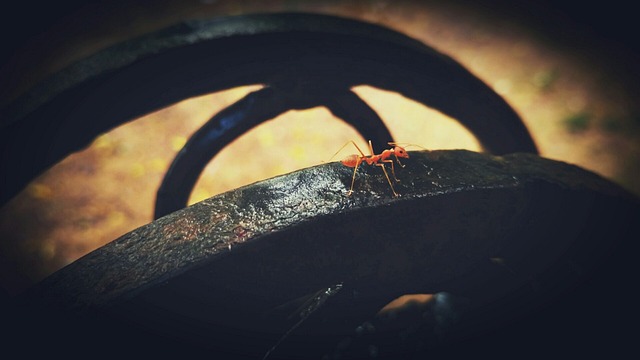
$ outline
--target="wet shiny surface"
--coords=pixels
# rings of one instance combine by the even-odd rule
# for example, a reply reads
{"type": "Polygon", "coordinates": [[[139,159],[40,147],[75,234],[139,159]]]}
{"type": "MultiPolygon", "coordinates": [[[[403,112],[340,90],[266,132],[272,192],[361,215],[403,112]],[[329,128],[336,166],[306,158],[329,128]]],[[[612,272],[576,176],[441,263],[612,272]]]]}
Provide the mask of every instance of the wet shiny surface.
{"type": "MultiPolygon", "coordinates": [[[[543,318],[561,328],[570,328],[574,338],[602,339],[598,347],[609,348],[616,332],[601,336],[593,329],[618,326],[620,316],[588,317],[592,325],[576,327],[573,319],[600,299],[586,296],[613,285],[621,294],[619,312],[634,301],[627,284],[634,274],[623,269],[632,265],[630,248],[639,230],[634,220],[640,210],[638,199],[599,176],[569,165],[522,153],[496,157],[461,150],[412,152],[398,175],[400,197],[390,196],[388,185],[377,167],[365,166],[358,175],[358,185],[350,197],[345,196],[352,171],[336,162],[309,168],[221,194],[136,229],[54,274],[19,298],[25,310],[25,328],[59,338],[50,331],[60,323],[48,317],[65,319],[66,330],[60,337],[72,336],[86,346],[99,342],[113,343],[117,351],[124,342],[149,353],[222,353],[234,357],[315,358],[334,349],[348,358],[356,358],[364,350],[393,358],[402,350],[414,355],[436,352],[460,354],[502,340],[483,334],[487,329],[508,328],[515,322],[528,343],[533,341],[546,352],[550,343],[530,339],[541,329],[527,325],[541,317],[535,313],[544,304],[543,318]],[[411,311],[427,337],[407,342],[394,319],[385,320],[379,309],[402,294],[435,294],[435,301],[419,304],[411,311]],[[437,332],[451,325],[460,332],[444,338],[455,343],[472,335],[475,347],[443,348],[437,332]],[[461,327],[455,317],[461,300],[467,303],[461,327]],[[32,314],[43,305],[42,317],[32,314]],[[454,305],[452,312],[437,309],[454,305]],[[421,349],[403,348],[421,344],[421,349]]],[[[500,343],[501,349],[516,349],[511,341],[500,343]]],[[[572,344],[560,348],[576,351],[572,344]]]]}
{"type": "Polygon", "coordinates": [[[526,154],[518,154],[496,157],[463,150],[412,152],[403,169],[398,169],[397,175],[401,181],[396,188],[401,196],[393,197],[379,167],[363,165],[358,173],[353,195],[346,197],[352,171],[336,162],[309,168],[273,178],[218,195],[166,216],[125,235],[47,278],[37,289],[47,294],[44,298],[65,307],[89,308],[118,302],[129,292],[152,285],[211,260],[234,267],[236,271],[211,271],[211,275],[250,279],[264,277],[276,280],[254,283],[249,291],[256,291],[266,297],[286,292],[286,286],[277,291],[273,284],[285,283],[314,274],[313,280],[299,281],[300,286],[312,286],[321,277],[330,282],[353,280],[373,272],[391,289],[398,285],[394,271],[413,279],[425,264],[430,270],[419,276],[423,282],[436,284],[455,275],[460,277],[476,260],[493,258],[496,244],[507,240],[500,238],[505,226],[519,226],[517,220],[527,216],[528,203],[540,184],[575,193],[594,191],[600,195],[634,203],[629,194],[598,176],[576,167],[526,154]],[[404,263],[392,255],[394,244],[402,245],[405,237],[421,249],[425,258],[414,263],[404,263]],[[346,241],[349,233],[366,251],[355,251],[348,242],[342,245],[349,255],[334,250],[323,242],[346,241]],[[327,226],[326,232],[340,232],[341,236],[322,236],[306,228],[327,226]],[[384,263],[390,260],[393,271],[375,271],[377,261],[384,263]],[[425,226],[423,235],[411,232],[412,220],[425,226]],[[382,243],[387,251],[366,247],[368,241],[382,243]],[[496,233],[479,242],[473,232],[496,233]],[[271,241],[277,241],[266,257],[260,250],[263,246],[271,247],[271,241]],[[243,244],[253,244],[240,252],[239,261],[234,255],[243,244]],[[410,231],[396,239],[387,233],[394,233],[396,228],[399,233],[410,231]],[[441,236],[443,232],[458,232],[460,236],[441,236]],[[432,225],[440,229],[431,235],[426,235],[432,225]],[[483,191],[494,191],[497,195],[483,197],[483,191]],[[429,211],[431,207],[442,207],[439,213],[429,211]],[[385,216],[391,206],[398,208],[385,216]],[[467,248],[462,254],[454,249],[467,248]],[[366,265],[358,269],[357,262],[366,265]]]}

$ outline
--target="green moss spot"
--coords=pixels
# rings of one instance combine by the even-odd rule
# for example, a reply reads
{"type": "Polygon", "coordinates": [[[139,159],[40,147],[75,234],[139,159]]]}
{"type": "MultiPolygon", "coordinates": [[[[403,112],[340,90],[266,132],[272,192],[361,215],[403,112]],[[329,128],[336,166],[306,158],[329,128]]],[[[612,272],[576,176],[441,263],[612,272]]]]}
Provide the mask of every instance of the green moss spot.
{"type": "Polygon", "coordinates": [[[577,133],[587,130],[592,120],[590,115],[586,113],[578,113],[565,118],[563,122],[567,128],[568,132],[577,133]]]}
{"type": "Polygon", "coordinates": [[[534,74],[532,81],[535,86],[539,89],[545,91],[549,90],[557,80],[559,76],[557,70],[554,69],[550,70],[546,70],[540,71],[534,74]]]}

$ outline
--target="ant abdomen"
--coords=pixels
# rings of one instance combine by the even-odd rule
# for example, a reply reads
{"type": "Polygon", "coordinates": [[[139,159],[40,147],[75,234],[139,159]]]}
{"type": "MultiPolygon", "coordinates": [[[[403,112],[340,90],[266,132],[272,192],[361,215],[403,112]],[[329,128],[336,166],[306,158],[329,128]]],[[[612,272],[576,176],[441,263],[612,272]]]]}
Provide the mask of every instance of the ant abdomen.
{"type": "Polygon", "coordinates": [[[359,157],[359,156],[354,154],[346,157],[342,160],[341,161],[342,164],[348,167],[355,167],[358,165],[359,157]]]}

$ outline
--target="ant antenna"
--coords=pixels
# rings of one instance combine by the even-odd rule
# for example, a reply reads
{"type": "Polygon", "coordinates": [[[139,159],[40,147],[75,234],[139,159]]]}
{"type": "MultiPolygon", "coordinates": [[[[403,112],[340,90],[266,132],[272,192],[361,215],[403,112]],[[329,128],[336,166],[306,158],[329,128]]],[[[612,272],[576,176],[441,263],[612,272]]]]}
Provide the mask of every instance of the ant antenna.
{"type": "Polygon", "coordinates": [[[420,145],[419,145],[411,143],[404,143],[392,142],[388,142],[388,145],[393,146],[409,147],[410,146],[417,147],[424,150],[430,150],[420,145]]]}

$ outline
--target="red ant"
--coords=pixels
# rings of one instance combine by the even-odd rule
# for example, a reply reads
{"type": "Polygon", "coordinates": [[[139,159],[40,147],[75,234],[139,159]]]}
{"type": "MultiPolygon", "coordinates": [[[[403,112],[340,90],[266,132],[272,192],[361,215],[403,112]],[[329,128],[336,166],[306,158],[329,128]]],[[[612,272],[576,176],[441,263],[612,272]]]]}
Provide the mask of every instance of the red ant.
{"type": "MultiPolygon", "coordinates": [[[[350,196],[353,192],[356,172],[361,163],[365,162],[369,165],[373,165],[381,167],[390,186],[394,196],[398,196],[395,190],[386,170],[385,163],[390,163],[393,177],[396,182],[399,182],[395,175],[394,162],[390,159],[391,155],[395,156],[396,160],[401,167],[405,167],[400,162],[399,158],[409,158],[407,151],[396,143],[392,142],[387,143],[393,148],[389,149],[386,149],[379,154],[374,153],[371,141],[368,141],[369,149],[371,155],[365,155],[353,140],[349,142],[356,147],[360,154],[353,154],[346,157],[340,162],[347,167],[353,167],[354,169],[350,190],[348,191],[347,196],[350,196]]],[[[349,144],[348,142],[340,148],[336,154],[349,144]]]]}

